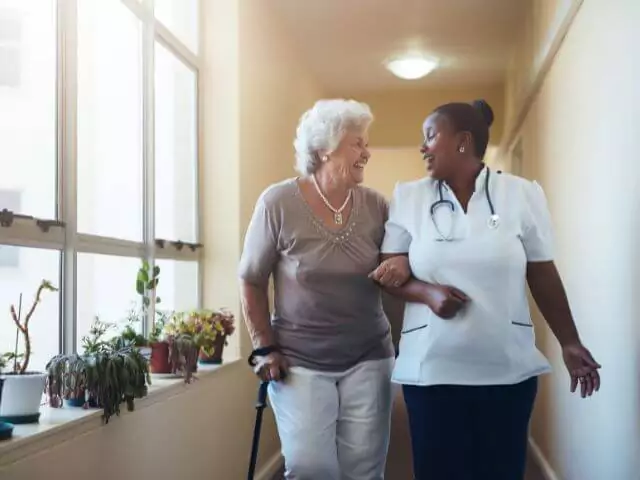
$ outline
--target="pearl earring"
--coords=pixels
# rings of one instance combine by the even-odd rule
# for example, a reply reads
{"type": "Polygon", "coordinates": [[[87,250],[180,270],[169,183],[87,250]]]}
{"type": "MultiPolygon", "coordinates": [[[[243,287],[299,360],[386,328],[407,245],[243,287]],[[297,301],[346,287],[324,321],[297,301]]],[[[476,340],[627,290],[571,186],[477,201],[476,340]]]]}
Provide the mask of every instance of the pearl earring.
{"type": "Polygon", "coordinates": [[[322,157],[322,161],[325,162],[329,161],[328,160],[328,156],[327,155],[323,155],[322,157]]]}
{"type": "Polygon", "coordinates": [[[460,146],[459,148],[459,152],[462,153],[464,153],[465,149],[464,146],[460,146]]]}

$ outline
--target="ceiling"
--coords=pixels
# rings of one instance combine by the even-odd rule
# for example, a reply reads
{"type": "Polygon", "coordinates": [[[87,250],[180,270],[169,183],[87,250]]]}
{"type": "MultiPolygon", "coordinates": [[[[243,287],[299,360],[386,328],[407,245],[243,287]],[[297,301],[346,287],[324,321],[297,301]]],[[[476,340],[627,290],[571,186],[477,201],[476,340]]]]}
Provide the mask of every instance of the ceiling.
{"type": "Polygon", "coordinates": [[[474,86],[494,84],[503,81],[510,51],[518,32],[522,27],[529,0],[269,0],[274,12],[282,19],[284,27],[306,63],[324,88],[332,92],[381,90],[413,87],[474,86]],[[415,48],[440,60],[440,68],[423,79],[411,81],[397,79],[383,67],[383,59],[415,48]]]}

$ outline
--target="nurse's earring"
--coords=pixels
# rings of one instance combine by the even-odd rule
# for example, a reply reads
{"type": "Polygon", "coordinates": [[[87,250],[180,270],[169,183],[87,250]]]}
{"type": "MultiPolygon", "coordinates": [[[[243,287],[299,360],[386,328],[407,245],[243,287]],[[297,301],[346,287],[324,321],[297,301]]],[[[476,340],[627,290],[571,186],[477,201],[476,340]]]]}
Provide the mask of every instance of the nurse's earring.
{"type": "Polygon", "coordinates": [[[464,153],[465,151],[465,149],[463,145],[461,146],[460,146],[458,150],[460,154],[461,153],[464,153]]]}
{"type": "Polygon", "coordinates": [[[321,158],[322,162],[326,163],[329,159],[330,158],[326,155],[323,155],[321,158]]]}

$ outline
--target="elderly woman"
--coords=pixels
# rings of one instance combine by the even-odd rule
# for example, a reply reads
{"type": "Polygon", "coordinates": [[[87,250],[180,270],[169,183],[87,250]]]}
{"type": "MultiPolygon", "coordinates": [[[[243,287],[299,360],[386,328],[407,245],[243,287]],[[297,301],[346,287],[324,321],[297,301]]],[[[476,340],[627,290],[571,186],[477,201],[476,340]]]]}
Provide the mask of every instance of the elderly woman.
{"type": "Polygon", "coordinates": [[[480,480],[516,480],[524,477],[528,426],[537,389],[537,377],[549,371],[549,364],[537,347],[527,299],[527,283],[540,310],[560,344],[573,392],[580,383],[582,397],[590,396],[600,388],[599,365],[581,341],[553,258],[552,225],[543,190],[537,183],[492,170],[483,163],[494,113],[485,101],[470,103],[451,103],[437,107],[423,124],[424,143],[422,151],[430,177],[398,185],[391,204],[382,251],[390,258],[371,275],[394,294],[407,301],[399,352],[393,376],[395,382],[402,384],[409,417],[413,449],[415,479],[480,480]],[[397,289],[385,272],[394,260],[398,269],[409,262],[414,277],[397,289]]]}
{"type": "MultiPolygon", "coordinates": [[[[388,444],[392,398],[390,379],[394,358],[389,324],[382,307],[380,288],[368,275],[378,264],[388,206],[381,195],[360,185],[369,159],[367,131],[373,117],[367,105],[353,101],[321,100],[301,117],[295,142],[297,168],[301,176],[271,186],[259,197],[247,232],[240,267],[241,291],[244,315],[258,360],[256,370],[262,379],[270,381],[269,394],[281,441],[288,479],[321,480],[374,480],[383,478],[388,444]],[[275,302],[271,317],[268,301],[268,281],[272,274],[274,282],[275,302]]],[[[387,276],[386,281],[393,283],[405,280],[399,272],[387,276]]]]}

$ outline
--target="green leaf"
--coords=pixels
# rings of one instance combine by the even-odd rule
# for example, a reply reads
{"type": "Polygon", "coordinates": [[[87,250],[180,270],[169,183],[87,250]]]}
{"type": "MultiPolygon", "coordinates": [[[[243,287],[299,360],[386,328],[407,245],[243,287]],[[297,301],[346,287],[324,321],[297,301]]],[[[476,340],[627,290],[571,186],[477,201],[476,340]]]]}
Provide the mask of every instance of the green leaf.
{"type": "Polygon", "coordinates": [[[139,281],[141,281],[144,283],[148,283],[149,279],[148,271],[144,270],[139,270],[137,277],[138,282],[139,281]]]}
{"type": "Polygon", "coordinates": [[[159,276],[160,272],[160,267],[157,265],[155,265],[153,271],[153,277],[155,278],[159,276]]]}
{"type": "Polygon", "coordinates": [[[161,303],[161,299],[160,297],[156,297],[156,304],[157,304],[161,303]]]}

